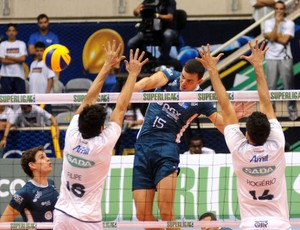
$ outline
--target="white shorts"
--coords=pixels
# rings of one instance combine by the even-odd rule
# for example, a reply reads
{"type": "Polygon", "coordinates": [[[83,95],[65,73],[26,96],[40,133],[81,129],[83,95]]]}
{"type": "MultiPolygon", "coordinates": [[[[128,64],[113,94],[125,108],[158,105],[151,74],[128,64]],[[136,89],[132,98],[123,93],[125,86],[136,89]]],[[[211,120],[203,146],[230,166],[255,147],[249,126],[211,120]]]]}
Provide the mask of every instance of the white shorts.
{"type": "Polygon", "coordinates": [[[54,216],[53,229],[56,230],[71,230],[69,229],[76,230],[101,230],[103,229],[103,225],[102,222],[92,223],[87,222],[83,222],[74,218],[71,217],[57,210],[54,210],[54,216]]]}
{"type": "Polygon", "coordinates": [[[281,218],[275,217],[267,217],[261,216],[263,217],[253,218],[246,218],[241,221],[240,228],[242,230],[291,230],[291,227],[289,221],[281,218]]]}

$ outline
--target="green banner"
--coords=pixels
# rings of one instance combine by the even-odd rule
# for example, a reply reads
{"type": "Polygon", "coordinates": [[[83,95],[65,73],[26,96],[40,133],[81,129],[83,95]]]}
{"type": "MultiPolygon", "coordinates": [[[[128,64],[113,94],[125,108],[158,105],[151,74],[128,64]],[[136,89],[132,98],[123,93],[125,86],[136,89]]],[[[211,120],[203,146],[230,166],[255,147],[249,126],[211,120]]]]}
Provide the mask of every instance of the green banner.
{"type": "MultiPolygon", "coordinates": [[[[237,189],[236,178],[233,170],[231,154],[216,154],[206,155],[181,155],[180,172],[177,181],[177,188],[175,200],[175,211],[177,220],[196,220],[198,216],[207,211],[211,211],[216,213],[219,219],[232,220],[236,220],[240,218],[237,196],[237,189]]],[[[132,174],[133,156],[112,156],[111,167],[106,183],[102,199],[102,205],[103,221],[109,221],[136,220],[131,188],[132,178],[132,174]]],[[[21,170],[19,159],[0,159],[0,208],[1,214],[11,198],[13,193],[26,183],[28,179],[21,170]]],[[[291,218],[300,218],[300,153],[286,153],[286,159],[287,163],[286,172],[288,201],[291,218]]],[[[59,190],[62,164],[62,159],[52,159],[54,166],[53,174],[49,177],[54,178],[57,187],[59,190]]],[[[154,214],[159,217],[156,204],[154,209],[154,214]]],[[[247,173],[255,173],[254,169],[247,173]]],[[[257,170],[261,170],[258,166],[257,170]]]]}

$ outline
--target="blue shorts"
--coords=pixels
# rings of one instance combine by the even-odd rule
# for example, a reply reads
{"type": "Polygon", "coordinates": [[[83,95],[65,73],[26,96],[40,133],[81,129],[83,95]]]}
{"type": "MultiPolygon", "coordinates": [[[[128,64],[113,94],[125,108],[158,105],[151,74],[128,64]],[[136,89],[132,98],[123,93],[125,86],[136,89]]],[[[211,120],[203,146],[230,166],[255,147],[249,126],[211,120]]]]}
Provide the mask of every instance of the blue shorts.
{"type": "Polygon", "coordinates": [[[178,167],[179,163],[179,149],[176,143],[157,141],[146,140],[142,141],[137,141],[135,145],[134,165],[133,169],[133,173],[132,190],[143,189],[155,189],[160,180],[166,177],[176,171],[180,172],[178,167]]]}

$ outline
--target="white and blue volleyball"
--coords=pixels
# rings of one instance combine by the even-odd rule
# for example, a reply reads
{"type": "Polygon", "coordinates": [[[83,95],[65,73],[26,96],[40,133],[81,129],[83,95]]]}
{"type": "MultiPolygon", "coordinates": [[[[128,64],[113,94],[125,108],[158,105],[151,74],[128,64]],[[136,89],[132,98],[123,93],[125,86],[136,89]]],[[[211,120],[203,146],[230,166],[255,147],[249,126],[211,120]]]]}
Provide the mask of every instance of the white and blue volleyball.
{"type": "Polygon", "coordinates": [[[69,53],[69,49],[65,46],[58,44],[53,44],[46,48],[43,54],[43,60],[48,68],[49,68],[55,72],[59,72],[67,68],[71,61],[71,57],[69,53]]]}

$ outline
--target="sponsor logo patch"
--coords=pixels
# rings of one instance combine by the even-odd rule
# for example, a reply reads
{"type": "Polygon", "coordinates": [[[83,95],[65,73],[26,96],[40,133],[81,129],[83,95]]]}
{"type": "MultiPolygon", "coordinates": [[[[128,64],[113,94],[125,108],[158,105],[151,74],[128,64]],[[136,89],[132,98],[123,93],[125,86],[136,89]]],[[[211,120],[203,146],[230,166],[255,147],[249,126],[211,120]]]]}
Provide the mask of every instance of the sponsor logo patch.
{"type": "Polygon", "coordinates": [[[73,156],[69,154],[67,154],[67,159],[70,164],[75,167],[82,168],[89,168],[95,165],[95,162],[91,161],[78,157],[73,156]]]}
{"type": "Polygon", "coordinates": [[[242,169],[244,173],[245,173],[252,176],[263,176],[271,174],[274,170],[275,172],[276,166],[262,166],[260,167],[245,167],[242,169]]]}

